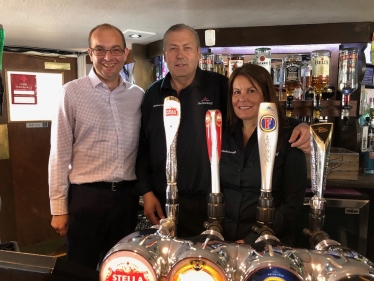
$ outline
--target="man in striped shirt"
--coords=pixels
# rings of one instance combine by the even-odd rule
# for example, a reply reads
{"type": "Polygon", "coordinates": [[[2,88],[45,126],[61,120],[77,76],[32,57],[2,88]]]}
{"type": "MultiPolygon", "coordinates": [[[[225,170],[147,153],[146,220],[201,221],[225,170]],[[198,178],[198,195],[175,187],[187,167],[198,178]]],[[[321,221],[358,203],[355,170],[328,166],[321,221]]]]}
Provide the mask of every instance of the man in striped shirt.
{"type": "Polygon", "coordinates": [[[94,65],[88,76],[72,81],[64,85],[56,116],[52,122],[51,139],[51,147],[49,163],[49,188],[52,219],[51,226],[62,236],[67,234],[67,260],[95,269],[110,248],[121,239],[136,230],[138,198],[130,193],[136,179],[135,169],[141,114],[140,107],[144,92],[141,88],[125,81],[119,74],[126,60],[128,52],[123,34],[118,28],[108,24],[101,24],[90,31],[88,53],[94,65]]]}

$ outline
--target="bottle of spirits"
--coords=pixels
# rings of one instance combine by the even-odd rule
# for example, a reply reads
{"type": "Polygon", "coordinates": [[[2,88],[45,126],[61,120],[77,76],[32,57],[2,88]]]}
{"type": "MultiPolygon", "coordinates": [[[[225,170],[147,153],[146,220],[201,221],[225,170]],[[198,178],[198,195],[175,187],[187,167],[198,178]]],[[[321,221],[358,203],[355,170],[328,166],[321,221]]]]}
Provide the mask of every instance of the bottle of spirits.
{"type": "Polygon", "coordinates": [[[361,144],[361,151],[364,152],[368,151],[369,144],[368,146],[369,138],[369,128],[370,118],[368,117],[366,117],[365,121],[362,125],[361,132],[362,139],[361,144]]]}
{"type": "Polygon", "coordinates": [[[368,145],[369,147],[367,152],[365,152],[364,172],[364,173],[369,174],[374,174],[374,118],[370,118],[369,130],[368,135],[368,145]]]}

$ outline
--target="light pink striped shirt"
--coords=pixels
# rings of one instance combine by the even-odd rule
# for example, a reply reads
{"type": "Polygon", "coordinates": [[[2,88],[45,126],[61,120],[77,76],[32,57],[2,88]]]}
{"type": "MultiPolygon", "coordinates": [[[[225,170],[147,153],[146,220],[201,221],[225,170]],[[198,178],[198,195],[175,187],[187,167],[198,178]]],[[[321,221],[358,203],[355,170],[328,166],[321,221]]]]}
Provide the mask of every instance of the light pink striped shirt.
{"type": "Polygon", "coordinates": [[[69,182],[76,184],[104,181],[110,182],[136,179],[135,172],[135,165],[137,153],[141,114],[140,107],[144,92],[141,88],[122,79],[120,85],[112,91],[100,80],[92,69],[88,76],[69,82],[63,86],[57,113],[51,125],[51,147],[49,161],[49,190],[51,211],[52,215],[68,214],[68,206],[67,199],[69,182]]]}

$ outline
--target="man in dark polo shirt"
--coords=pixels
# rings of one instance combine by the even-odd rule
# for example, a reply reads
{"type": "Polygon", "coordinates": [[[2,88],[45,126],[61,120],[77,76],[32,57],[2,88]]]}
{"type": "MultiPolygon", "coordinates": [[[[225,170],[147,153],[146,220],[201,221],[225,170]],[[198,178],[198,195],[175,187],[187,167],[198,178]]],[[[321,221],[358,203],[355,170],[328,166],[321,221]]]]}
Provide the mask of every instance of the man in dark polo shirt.
{"type": "MultiPolygon", "coordinates": [[[[177,142],[178,187],[179,199],[178,237],[189,237],[197,235],[204,231],[203,223],[207,220],[207,196],[210,192],[210,164],[207,151],[205,127],[205,115],[207,110],[218,109],[222,112],[224,121],[226,112],[228,81],[226,77],[216,73],[201,70],[198,66],[200,55],[200,44],[197,32],[192,28],[183,24],[178,24],[169,28],[164,37],[164,58],[170,71],[165,78],[153,83],[146,91],[141,109],[142,117],[139,147],[136,172],[138,181],[137,188],[144,200],[144,214],[152,224],[158,224],[160,218],[164,218],[164,210],[166,198],[166,143],[163,119],[163,108],[164,98],[168,96],[176,96],[181,102],[181,117],[177,142]]],[[[305,124],[296,127],[290,141],[295,146],[306,151],[309,149],[309,126],[305,124]]]]}

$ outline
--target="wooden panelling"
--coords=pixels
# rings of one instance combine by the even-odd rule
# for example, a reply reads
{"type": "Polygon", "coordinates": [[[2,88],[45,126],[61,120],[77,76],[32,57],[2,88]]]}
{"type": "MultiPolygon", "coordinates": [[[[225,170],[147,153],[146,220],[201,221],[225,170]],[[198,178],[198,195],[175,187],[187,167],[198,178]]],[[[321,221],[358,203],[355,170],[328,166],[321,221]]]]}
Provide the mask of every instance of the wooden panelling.
{"type": "MultiPolygon", "coordinates": [[[[341,101],[337,100],[325,100],[321,102],[321,107],[323,108],[321,112],[321,116],[337,117],[341,117],[341,101]]],[[[295,108],[292,112],[292,116],[313,116],[313,101],[293,101],[291,105],[295,108]]],[[[349,113],[349,117],[356,117],[357,107],[357,101],[351,101],[350,104],[352,107],[349,113]]],[[[285,101],[280,101],[281,108],[285,108],[285,101]]]]}
{"type": "Polygon", "coordinates": [[[150,59],[159,56],[163,55],[163,40],[160,40],[153,42],[147,45],[147,58],[150,59]]]}
{"type": "MultiPolygon", "coordinates": [[[[230,28],[216,28],[216,35],[215,33],[216,42],[215,46],[219,47],[238,46],[254,46],[289,45],[316,44],[341,43],[349,43],[370,42],[374,26],[374,22],[360,22],[356,23],[337,23],[319,24],[297,25],[269,26],[246,27],[230,28]]],[[[197,29],[201,42],[201,46],[205,47],[205,29],[197,29]]]]}

